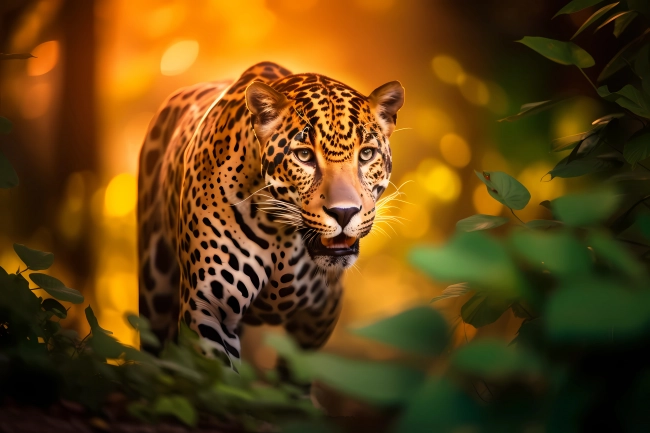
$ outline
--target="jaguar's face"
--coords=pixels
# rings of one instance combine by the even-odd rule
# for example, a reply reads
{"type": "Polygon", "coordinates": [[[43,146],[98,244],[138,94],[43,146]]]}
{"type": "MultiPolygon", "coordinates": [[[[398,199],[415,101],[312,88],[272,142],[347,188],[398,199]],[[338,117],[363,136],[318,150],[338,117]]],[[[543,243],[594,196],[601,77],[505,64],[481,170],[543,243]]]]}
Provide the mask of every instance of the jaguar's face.
{"type": "Polygon", "coordinates": [[[366,97],[340,83],[318,75],[306,74],[286,77],[270,87],[262,83],[251,83],[246,94],[247,104],[253,115],[254,128],[261,147],[262,171],[273,198],[267,202],[266,208],[276,220],[299,227],[309,254],[321,269],[338,269],[350,267],[359,255],[359,240],[371,231],[375,215],[375,204],[388,185],[392,166],[389,138],[395,126],[396,116],[404,101],[404,90],[398,82],[391,82],[377,89],[366,97]]]}

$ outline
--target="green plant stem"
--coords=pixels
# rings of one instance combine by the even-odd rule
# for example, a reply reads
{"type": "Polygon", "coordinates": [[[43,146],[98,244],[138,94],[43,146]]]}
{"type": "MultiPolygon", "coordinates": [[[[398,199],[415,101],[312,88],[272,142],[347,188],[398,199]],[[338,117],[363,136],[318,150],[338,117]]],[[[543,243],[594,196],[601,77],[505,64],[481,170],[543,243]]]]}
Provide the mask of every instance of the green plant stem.
{"type": "Polygon", "coordinates": [[[578,67],[578,68],[583,75],[590,84],[594,90],[598,93],[598,90],[594,83],[593,83],[583,70],[582,68],[578,67]]]}
{"type": "Polygon", "coordinates": [[[525,222],[522,220],[517,216],[512,208],[509,208],[514,217],[523,225],[525,226],[525,222]]]}
{"type": "Polygon", "coordinates": [[[29,269],[31,268],[27,267],[21,271],[17,272],[17,275],[20,275],[28,270],[31,270],[29,269]]]}
{"type": "Polygon", "coordinates": [[[75,348],[71,356],[71,358],[74,358],[75,354],[77,354],[79,348],[92,333],[93,332],[89,332],[79,343],[78,345],[75,345],[75,348]]]}

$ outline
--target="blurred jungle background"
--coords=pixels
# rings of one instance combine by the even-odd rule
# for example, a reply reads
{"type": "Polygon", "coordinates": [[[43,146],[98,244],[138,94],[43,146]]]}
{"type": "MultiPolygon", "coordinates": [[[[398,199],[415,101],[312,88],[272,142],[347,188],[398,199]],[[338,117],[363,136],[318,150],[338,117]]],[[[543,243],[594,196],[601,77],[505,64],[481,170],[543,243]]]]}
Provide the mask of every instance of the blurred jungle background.
{"type": "MultiPolygon", "coordinates": [[[[394,166],[392,181],[405,192],[404,202],[394,213],[406,220],[363,240],[359,265],[346,274],[346,294],[342,317],[328,346],[341,352],[380,358],[381,352],[346,333],[345,326],[386,316],[428,301],[444,289],[407,264],[406,254],[415,244],[441,244],[453,234],[457,220],[476,213],[503,215],[509,210],[491,198],[472,170],[498,170],[510,173],[529,188],[534,204],[579,188],[582,180],[542,179],[562,156],[549,152],[551,139],[581,132],[601,113],[595,100],[579,97],[550,112],[516,123],[500,123],[496,120],[518,111],[520,104],[546,99],[551,90],[591,89],[579,72],[555,74],[559,67],[514,41],[526,34],[544,34],[567,39],[591,11],[550,19],[566,0],[537,2],[510,0],[236,0],[3,0],[0,4],[0,53],[31,52],[36,58],[0,64],[0,114],[14,121],[13,133],[1,137],[2,149],[22,179],[19,188],[0,190],[0,209],[12,208],[12,212],[0,212],[0,264],[9,271],[21,264],[12,249],[13,241],[58,254],[52,272],[84,294],[102,324],[126,344],[135,344],[135,333],[123,320],[125,311],[138,311],[135,211],[138,154],[147,126],[164,98],[175,89],[201,81],[238,77],[243,70],[259,61],[272,60],[295,72],[318,72],[338,79],[365,93],[388,81],[401,80],[407,95],[392,142],[394,166]]],[[[508,313],[479,333],[513,337],[521,320],[508,313]]],[[[457,297],[437,303],[451,323],[457,323],[462,302],[457,297]]],[[[253,362],[268,365],[269,349],[254,345],[258,333],[247,335],[253,362]]],[[[474,338],[477,331],[472,326],[456,327],[457,341],[474,338]]],[[[584,44],[613,44],[611,32],[601,32],[584,44]]],[[[531,205],[519,215],[524,219],[534,219],[545,210],[531,205]]],[[[69,312],[82,332],[85,325],[81,309],[69,312]]]]}

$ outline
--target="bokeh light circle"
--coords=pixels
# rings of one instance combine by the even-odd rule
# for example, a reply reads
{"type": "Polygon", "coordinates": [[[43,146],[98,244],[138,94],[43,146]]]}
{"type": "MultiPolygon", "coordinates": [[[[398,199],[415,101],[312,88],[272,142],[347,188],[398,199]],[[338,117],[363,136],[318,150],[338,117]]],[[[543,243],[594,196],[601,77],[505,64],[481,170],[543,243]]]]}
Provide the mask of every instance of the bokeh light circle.
{"type": "Polygon", "coordinates": [[[186,40],[173,43],[164,53],[161,59],[160,67],[162,75],[171,76],[178,75],[188,70],[197,59],[199,51],[199,42],[192,40],[186,40]]]}
{"type": "Polygon", "coordinates": [[[135,209],[137,198],[137,185],[135,177],[131,174],[127,173],[123,173],[114,177],[109,183],[105,193],[104,208],[104,215],[111,217],[121,217],[127,215],[135,209]]]}
{"type": "Polygon", "coordinates": [[[471,159],[471,151],[469,146],[463,138],[454,133],[445,134],[440,141],[440,148],[441,154],[445,160],[447,162],[451,165],[458,168],[462,168],[468,165],[471,159]]]}

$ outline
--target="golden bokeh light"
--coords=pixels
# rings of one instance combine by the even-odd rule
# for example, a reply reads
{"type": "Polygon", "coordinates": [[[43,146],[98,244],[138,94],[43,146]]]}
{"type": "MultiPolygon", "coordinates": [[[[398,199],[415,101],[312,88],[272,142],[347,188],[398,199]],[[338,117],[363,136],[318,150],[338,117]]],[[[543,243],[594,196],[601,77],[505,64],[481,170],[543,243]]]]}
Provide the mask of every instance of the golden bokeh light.
{"type": "Polygon", "coordinates": [[[446,162],[455,167],[462,168],[468,165],[471,159],[471,150],[465,139],[454,133],[445,134],[440,141],[440,152],[446,162]]]}
{"type": "Polygon", "coordinates": [[[509,164],[501,154],[493,150],[494,146],[491,144],[487,144],[485,147],[489,149],[484,154],[481,160],[481,165],[473,168],[480,171],[498,171],[509,172],[509,164]]]}
{"type": "Polygon", "coordinates": [[[568,101],[560,105],[557,109],[552,111],[552,121],[553,133],[556,138],[563,137],[583,132],[591,128],[591,123],[593,119],[599,117],[600,113],[599,111],[600,107],[599,103],[593,99],[581,97],[572,101],[568,101]]]}
{"type": "Polygon", "coordinates": [[[504,208],[502,204],[491,197],[488,192],[485,184],[479,183],[474,190],[472,198],[474,208],[478,214],[495,215],[500,215],[504,208]]]}
{"type": "Polygon", "coordinates": [[[358,322],[368,318],[376,319],[377,317],[390,315],[401,311],[410,305],[430,299],[427,289],[428,281],[423,283],[421,279],[417,278],[417,273],[403,261],[388,254],[381,254],[373,256],[372,260],[365,260],[359,267],[359,272],[348,272],[345,277],[347,286],[356,290],[347,290],[344,298],[343,314],[347,317],[355,318],[354,322],[358,322]],[[373,298],[373,303],[367,300],[373,298]]]}
{"type": "Polygon", "coordinates": [[[48,82],[41,82],[28,86],[22,98],[20,107],[22,116],[27,119],[35,119],[45,115],[50,107],[52,99],[52,85],[48,82]]]}
{"type": "MultiPolygon", "coordinates": [[[[396,227],[405,223],[393,222],[383,222],[375,221],[372,229],[369,235],[365,237],[360,241],[365,255],[366,254],[373,255],[380,251],[385,246],[388,244],[391,238],[395,237],[396,233],[396,227]]],[[[391,212],[391,214],[395,214],[397,212],[391,212]]]]}
{"type": "Polygon", "coordinates": [[[116,176],[111,180],[106,189],[104,203],[104,214],[109,217],[122,217],[127,215],[135,209],[137,198],[137,191],[136,178],[131,174],[127,173],[123,173],[116,176]]]}
{"type": "Polygon", "coordinates": [[[491,112],[497,115],[507,115],[509,108],[509,99],[507,94],[501,86],[494,82],[488,81],[486,84],[488,89],[489,95],[489,101],[487,107],[491,112]]]}
{"type": "Polygon", "coordinates": [[[490,94],[487,85],[481,80],[469,74],[465,74],[460,76],[457,83],[461,93],[466,100],[472,104],[482,106],[484,106],[488,104],[490,100],[490,94]]]}
{"type": "Polygon", "coordinates": [[[415,203],[411,203],[403,206],[400,210],[399,215],[404,224],[398,225],[399,234],[407,238],[416,239],[420,238],[426,234],[429,229],[430,223],[430,219],[429,208],[420,205],[415,203]]]}
{"type": "Polygon", "coordinates": [[[275,26],[276,17],[267,7],[266,1],[262,0],[231,1],[226,0],[215,1],[210,3],[211,12],[215,18],[224,22],[225,26],[221,30],[225,30],[229,39],[239,49],[246,46],[250,47],[254,47],[268,35],[275,26]]]}
{"type": "Polygon", "coordinates": [[[457,173],[445,164],[438,160],[430,158],[427,158],[419,164],[416,175],[417,183],[427,192],[442,202],[450,202],[456,200],[460,194],[461,190],[461,181],[457,173]]]}
{"type": "Polygon", "coordinates": [[[181,74],[189,69],[197,59],[199,51],[199,42],[192,40],[183,40],[175,43],[168,47],[161,58],[160,69],[162,74],[168,76],[172,76],[181,74]]]}
{"type": "Polygon", "coordinates": [[[154,77],[157,60],[152,56],[139,56],[138,58],[126,59],[118,64],[113,65],[113,70],[110,79],[110,87],[106,90],[117,100],[127,101],[132,100],[145,94],[151,84],[154,77]]]}
{"type": "Polygon", "coordinates": [[[36,57],[28,59],[27,64],[27,74],[30,76],[38,76],[43,75],[51,71],[56,65],[59,58],[60,51],[59,42],[54,40],[42,43],[33,49],[30,53],[36,57]]]}
{"type": "Polygon", "coordinates": [[[415,114],[414,131],[419,137],[432,143],[433,144],[438,138],[454,129],[454,123],[450,116],[440,109],[432,107],[425,107],[417,110],[415,114]]]}
{"type": "Polygon", "coordinates": [[[560,178],[556,178],[548,182],[548,176],[545,177],[546,173],[553,168],[553,163],[538,162],[527,167],[515,177],[531,192],[531,199],[527,207],[516,213],[524,220],[547,218],[550,216],[547,210],[538,204],[545,200],[552,200],[565,193],[565,180],[560,178]]]}
{"type": "Polygon", "coordinates": [[[101,324],[118,336],[124,344],[135,345],[136,341],[136,332],[125,322],[124,318],[125,312],[137,312],[138,298],[137,294],[138,290],[137,279],[133,278],[134,269],[127,263],[109,264],[105,266],[111,272],[105,272],[98,277],[95,297],[98,307],[97,314],[101,324]]]}
{"type": "Polygon", "coordinates": [[[185,18],[186,12],[185,5],[178,3],[172,3],[170,4],[166,4],[150,11],[144,17],[140,17],[140,19],[144,18],[142,28],[146,33],[147,36],[153,39],[158,38],[173,31],[175,29],[181,24],[185,18]]]}
{"type": "Polygon", "coordinates": [[[139,159],[140,150],[150,122],[154,116],[154,112],[141,112],[131,115],[124,126],[123,138],[125,146],[124,147],[124,153],[129,156],[125,158],[128,163],[128,169],[132,172],[136,172],[139,159]]]}
{"type": "Polygon", "coordinates": [[[464,74],[462,66],[452,57],[445,55],[437,55],[432,61],[433,70],[438,79],[448,84],[457,84],[459,80],[464,74]]]}

